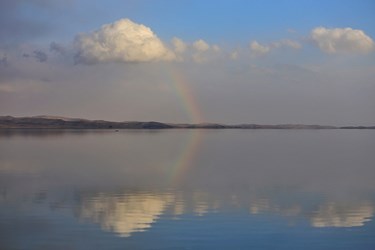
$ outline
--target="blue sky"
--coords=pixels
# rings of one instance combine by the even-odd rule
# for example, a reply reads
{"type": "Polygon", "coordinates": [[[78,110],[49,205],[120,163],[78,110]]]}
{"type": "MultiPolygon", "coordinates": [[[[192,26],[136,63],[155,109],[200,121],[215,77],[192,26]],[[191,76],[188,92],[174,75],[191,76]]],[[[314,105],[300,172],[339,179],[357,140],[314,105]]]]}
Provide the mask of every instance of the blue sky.
{"type": "Polygon", "coordinates": [[[286,29],[293,29],[304,34],[314,27],[323,25],[330,27],[355,27],[364,29],[373,35],[375,19],[374,17],[375,5],[374,1],[255,1],[168,1],[167,8],[156,1],[147,1],[139,4],[139,8],[146,7],[140,14],[129,13],[125,10],[118,10],[118,16],[125,14],[145,23],[152,23],[154,28],[167,37],[178,35],[192,40],[204,36],[209,40],[216,41],[224,40],[246,42],[247,39],[256,38],[261,40],[274,39],[281,35],[285,35],[286,29]],[[154,4],[148,6],[150,2],[154,4]]]}
{"type": "Polygon", "coordinates": [[[306,34],[313,28],[317,26],[336,27],[349,27],[363,29],[371,36],[375,36],[375,1],[336,0],[326,1],[269,1],[191,1],[176,1],[168,0],[152,1],[132,0],[128,1],[68,1],[64,4],[56,4],[57,9],[34,7],[30,4],[23,6],[22,12],[31,19],[47,21],[53,16],[57,17],[57,22],[61,25],[67,25],[62,30],[67,40],[77,32],[88,31],[98,28],[101,24],[110,23],[125,17],[153,28],[162,38],[169,39],[175,36],[182,37],[188,40],[193,40],[203,37],[212,42],[229,41],[234,43],[239,42],[246,42],[253,37],[261,40],[276,39],[286,33],[288,29],[292,29],[302,34],[306,34]]]}
{"type": "Polygon", "coordinates": [[[154,120],[178,122],[192,122],[178,97],[172,90],[175,83],[159,72],[177,70],[186,80],[186,89],[190,89],[194,100],[207,122],[245,122],[276,123],[289,122],[333,124],[340,123],[375,123],[372,113],[375,106],[371,93],[375,93],[374,75],[375,1],[328,1],[176,1],[168,0],[90,1],[86,0],[52,1],[39,0],[23,1],[4,0],[0,4],[0,115],[33,115],[48,114],[117,120],[154,120]]]}

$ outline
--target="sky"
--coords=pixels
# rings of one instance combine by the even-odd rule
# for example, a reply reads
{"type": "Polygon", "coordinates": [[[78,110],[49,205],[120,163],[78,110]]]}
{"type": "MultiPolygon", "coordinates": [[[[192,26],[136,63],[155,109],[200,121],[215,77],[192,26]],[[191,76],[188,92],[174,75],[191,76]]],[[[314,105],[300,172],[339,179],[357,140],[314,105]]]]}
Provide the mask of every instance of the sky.
{"type": "Polygon", "coordinates": [[[119,121],[153,121],[183,123],[213,122],[230,124],[247,123],[272,124],[297,123],[331,125],[375,125],[375,2],[370,0],[281,1],[253,1],[143,0],[108,1],[78,0],[59,1],[49,0],[1,0],[0,5],[0,115],[25,116],[50,115],[119,121]]]}

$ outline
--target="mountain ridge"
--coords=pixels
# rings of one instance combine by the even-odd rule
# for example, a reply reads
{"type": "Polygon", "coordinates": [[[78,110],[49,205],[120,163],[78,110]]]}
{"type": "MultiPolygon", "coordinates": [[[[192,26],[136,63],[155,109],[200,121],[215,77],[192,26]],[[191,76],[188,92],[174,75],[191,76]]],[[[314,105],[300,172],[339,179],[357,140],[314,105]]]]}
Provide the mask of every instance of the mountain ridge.
{"type": "Polygon", "coordinates": [[[42,115],[38,116],[19,117],[7,116],[0,116],[0,129],[81,129],[375,129],[375,126],[342,126],[342,127],[322,125],[290,124],[278,124],[274,125],[260,124],[239,124],[231,125],[216,123],[199,123],[195,124],[183,123],[165,123],[154,121],[148,121],[144,122],[140,121],[126,121],[120,122],[100,120],[92,120],[77,118],[73,118],[57,116],[49,116],[42,115]]]}

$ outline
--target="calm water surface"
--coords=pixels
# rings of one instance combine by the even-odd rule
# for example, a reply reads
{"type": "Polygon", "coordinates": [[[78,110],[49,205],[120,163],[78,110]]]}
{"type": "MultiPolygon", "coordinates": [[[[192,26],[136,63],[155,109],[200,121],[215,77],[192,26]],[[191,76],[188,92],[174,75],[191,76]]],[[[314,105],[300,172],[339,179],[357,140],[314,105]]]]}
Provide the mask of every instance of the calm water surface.
{"type": "Polygon", "coordinates": [[[0,132],[0,249],[350,249],[375,249],[375,131],[361,130],[175,130],[151,131],[79,131],[55,130],[45,131],[21,130],[0,132]]]}

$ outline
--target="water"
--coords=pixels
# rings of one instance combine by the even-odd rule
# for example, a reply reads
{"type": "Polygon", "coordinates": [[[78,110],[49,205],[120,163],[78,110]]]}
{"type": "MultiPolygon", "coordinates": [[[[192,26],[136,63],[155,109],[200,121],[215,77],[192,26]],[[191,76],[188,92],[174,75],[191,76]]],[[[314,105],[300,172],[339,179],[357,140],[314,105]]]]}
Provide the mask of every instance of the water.
{"type": "Polygon", "coordinates": [[[51,130],[47,131],[22,130],[0,132],[0,249],[375,249],[375,225],[374,221],[375,197],[375,131],[365,130],[219,130],[105,131],[51,130]]]}

